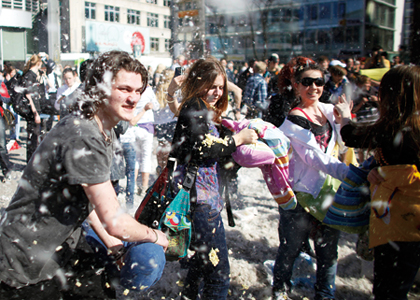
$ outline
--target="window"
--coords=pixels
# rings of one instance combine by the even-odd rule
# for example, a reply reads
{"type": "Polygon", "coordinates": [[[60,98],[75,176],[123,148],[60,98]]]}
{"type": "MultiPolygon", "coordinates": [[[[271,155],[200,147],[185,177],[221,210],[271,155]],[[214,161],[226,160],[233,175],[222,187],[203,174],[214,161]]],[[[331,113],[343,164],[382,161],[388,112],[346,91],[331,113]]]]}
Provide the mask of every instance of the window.
{"type": "Polygon", "coordinates": [[[147,13],[147,26],[152,27],[158,27],[158,14],[151,13],[147,13]]]}
{"type": "Polygon", "coordinates": [[[185,10],[191,10],[192,8],[192,3],[190,2],[186,2],[185,5],[185,10]]]}
{"type": "Polygon", "coordinates": [[[119,7],[109,6],[110,5],[105,5],[105,21],[115,22],[119,22],[119,7]]]}
{"type": "Polygon", "coordinates": [[[331,4],[329,3],[321,3],[319,8],[320,12],[319,11],[320,17],[320,19],[330,19],[331,17],[331,4]]]}
{"type": "Polygon", "coordinates": [[[164,17],[164,28],[170,28],[171,26],[171,17],[166,15],[164,17]]]}
{"type": "Polygon", "coordinates": [[[169,52],[170,48],[170,39],[165,39],[164,42],[165,42],[164,47],[165,47],[165,51],[169,52]]]}
{"type": "Polygon", "coordinates": [[[96,19],[96,4],[94,3],[89,2],[85,2],[85,18],[88,19],[96,19]]]}
{"type": "Polygon", "coordinates": [[[159,39],[157,38],[150,38],[150,45],[151,51],[158,52],[159,50],[159,39]]]}
{"type": "Polygon", "coordinates": [[[164,6],[169,7],[171,6],[171,0],[164,0],[163,3],[164,6]]]}
{"type": "Polygon", "coordinates": [[[156,4],[157,4],[157,0],[146,0],[147,3],[156,4]]]}
{"type": "Polygon", "coordinates": [[[317,20],[318,18],[318,8],[317,4],[312,4],[314,5],[310,5],[309,10],[310,21],[311,20],[317,20]]]}
{"type": "Polygon", "coordinates": [[[140,25],[140,11],[135,10],[127,9],[127,23],[130,24],[135,24],[140,25]]]}
{"type": "MultiPolygon", "coordinates": [[[[2,3],[2,7],[7,8],[19,9],[23,9],[23,0],[3,0],[2,3]]],[[[27,1],[30,2],[29,0],[27,1]]]]}

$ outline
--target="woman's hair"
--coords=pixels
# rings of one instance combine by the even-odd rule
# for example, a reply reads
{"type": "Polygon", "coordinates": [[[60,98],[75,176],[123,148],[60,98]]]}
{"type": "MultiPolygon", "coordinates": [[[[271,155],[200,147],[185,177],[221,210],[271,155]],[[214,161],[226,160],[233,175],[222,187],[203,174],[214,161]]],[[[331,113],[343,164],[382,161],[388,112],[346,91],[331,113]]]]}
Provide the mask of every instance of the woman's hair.
{"type": "Polygon", "coordinates": [[[165,70],[166,66],[163,64],[158,64],[156,69],[154,73],[155,74],[159,74],[163,72],[165,70]]]}
{"type": "Polygon", "coordinates": [[[291,59],[281,70],[278,76],[278,86],[280,94],[284,95],[288,98],[294,98],[294,94],[292,82],[296,69],[302,66],[306,66],[306,65],[316,63],[312,59],[302,56],[298,56],[291,59]]]}
{"type": "Polygon", "coordinates": [[[33,54],[29,60],[26,63],[23,69],[23,73],[25,74],[27,72],[33,67],[37,65],[38,63],[42,61],[40,56],[36,54],[33,54]]]}
{"type": "MultiPolygon", "coordinates": [[[[209,90],[213,85],[218,75],[222,75],[224,82],[223,94],[212,109],[215,113],[213,120],[216,122],[220,122],[220,116],[228,108],[228,101],[227,78],[225,70],[217,58],[210,56],[203,59],[198,59],[191,67],[188,72],[187,78],[186,78],[181,87],[182,97],[183,99],[179,109],[180,111],[184,104],[190,101],[196,101],[200,98],[206,95],[209,90]]],[[[204,101],[208,109],[209,105],[204,101]]]]}
{"type": "Polygon", "coordinates": [[[85,84],[85,88],[83,96],[78,101],[76,104],[84,117],[92,119],[100,106],[104,104],[106,99],[110,95],[112,87],[112,83],[119,71],[123,69],[128,72],[133,72],[141,75],[143,86],[141,93],[142,94],[146,88],[148,79],[147,71],[143,65],[137,60],[131,57],[127,52],[121,51],[110,51],[104,53],[94,60],[90,68],[92,72],[88,72],[85,84]]]}
{"type": "Polygon", "coordinates": [[[302,76],[304,72],[312,70],[319,71],[322,75],[323,77],[323,71],[322,67],[317,64],[313,63],[308,63],[310,64],[302,65],[297,67],[294,73],[294,76],[295,82],[299,82],[302,78],[302,76]]]}
{"type": "Polygon", "coordinates": [[[397,140],[402,142],[409,141],[417,145],[417,150],[420,149],[420,117],[419,113],[420,107],[420,66],[400,66],[391,69],[383,76],[379,88],[379,109],[380,117],[376,123],[372,125],[368,132],[369,149],[375,149],[374,140],[379,141],[383,136],[391,134],[392,140],[390,143],[395,143],[398,136],[402,138],[397,140]]]}
{"type": "Polygon", "coordinates": [[[336,65],[334,66],[330,66],[328,70],[329,70],[329,71],[332,75],[341,76],[346,76],[347,74],[347,70],[344,68],[340,66],[336,65]]]}
{"type": "Polygon", "coordinates": [[[175,72],[171,69],[166,69],[161,72],[159,82],[156,88],[156,96],[159,103],[161,109],[165,107],[166,107],[167,103],[166,97],[168,88],[171,81],[174,76],[175,72]]]}

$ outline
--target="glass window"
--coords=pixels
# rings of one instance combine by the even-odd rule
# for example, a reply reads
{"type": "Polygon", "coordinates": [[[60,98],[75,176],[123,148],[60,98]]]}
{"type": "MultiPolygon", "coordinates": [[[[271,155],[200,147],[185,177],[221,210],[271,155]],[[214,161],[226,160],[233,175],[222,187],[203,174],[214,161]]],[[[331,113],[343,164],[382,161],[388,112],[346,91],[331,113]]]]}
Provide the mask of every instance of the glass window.
{"type": "Polygon", "coordinates": [[[318,5],[316,4],[312,4],[314,5],[310,5],[309,8],[310,11],[309,12],[310,20],[317,20],[318,18],[318,5]]]}
{"type": "Polygon", "coordinates": [[[331,3],[320,3],[319,9],[320,19],[330,19],[331,17],[331,3]]]}
{"type": "Polygon", "coordinates": [[[192,8],[192,3],[190,2],[186,2],[185,5],[185,10],[191,10],[192,8]]]}
{"type": "Polygon", "coordinates": [[[7,8],[12,8],[12,1],[10,0],[3,0],[2,3],[2,7],[7,8]]]}
{"type": "Polygon", "coordinates": [[[342,2],[341,1],[338,5],[338,18],[345,18],[346,12],[346,3],[342,2]]]}
{"type": "Polygon", "coordinates": [[[89,2],[85,2],[85,18],[88,19],[96,19],[96,4],[94,3],[89,2]]]}
{"type": "Polygon", "coordinates": [[[165,45],[164,43],[165,51],[167,51],[167,53],[170,49],[170,39],[165,39],[165,45]]]}
{"type": "Polygon", "coordinates": [[[135,10],[127,9],[127,23],[129,24],[133,24],[140,25],[140,11],[135,10]]]}
{"type": "Polygon", "coordinates": [[[170,7],[171,4],[171,0],[164,0],[163,3],[164,6],[169,7],[170,7]]]}
{"type": "Polygon", "coordinates": [[[157,0],[146,0],[147,3],[156,4],[157,4],[157,0]]]}
{"type": "Polygon", "coordinates": [[[105,6],[105,21],[115,22],[119,22],[119,7],[112,6],[106,5],[105,6]]]}
{"type": "Polygon", "coordinates": [[[151,13],[147,13],[147,26],[152,27],[158,27],[158,14],[151,13]]]}
{"type": "Polygon", "coordinates": [[[171,26],[171,17],[167,15],[165,15],[164,18],[164,28],[170,28],[171,26]]]}
{"type": "Polygon", "coordinates": [[[159,51],[159,39],[157,38],[150,38],[150,45],[151,51],[155,52],[159,51]]]}

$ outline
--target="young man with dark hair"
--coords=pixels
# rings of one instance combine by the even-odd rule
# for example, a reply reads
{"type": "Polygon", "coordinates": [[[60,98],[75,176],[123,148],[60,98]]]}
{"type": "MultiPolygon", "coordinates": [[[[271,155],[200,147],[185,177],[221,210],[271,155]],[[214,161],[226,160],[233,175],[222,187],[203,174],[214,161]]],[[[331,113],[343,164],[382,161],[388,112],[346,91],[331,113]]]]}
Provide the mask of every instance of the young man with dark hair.
{"type": "MultiPolygon", "coordinates": [[[[63,119],[51,130],[37,149],[24,171],[18,187],[0,222],[0,299],[60,299],[65,295],[86,298],[85,294],[79,296],[80,287],[90,287],[83,283],[85,273],[98,265],[116,273],[117,278],[111,278],[109,282],[114,282],[118,293],[122,296],[128,292],[134,293],[151,286],[160,278],[165,264],[164,252],[169,244],[165,234],[142,225],[121,209],[110,179],[110,171],[115,135],[113,128],[120,120],[128,121],[133,118],[134,109],[147,84],[147,73],[143,65],[123,51],[112,51],[103,54],[95,60],[86,82],[85,92],[78,103],[78,109],[63,119]],[[87,219],[95,234],[88,235],[91,244],[96,244],[93,250],[88,245],[81,225],[87,219]],[[79,264],[78,253],[83,253],[79,264]],[[116,265],[120,265],[120,272],[116,271],[116,265]]],[[[97,291],[93,290],[89,296],[98,297],[97,291]]]]}

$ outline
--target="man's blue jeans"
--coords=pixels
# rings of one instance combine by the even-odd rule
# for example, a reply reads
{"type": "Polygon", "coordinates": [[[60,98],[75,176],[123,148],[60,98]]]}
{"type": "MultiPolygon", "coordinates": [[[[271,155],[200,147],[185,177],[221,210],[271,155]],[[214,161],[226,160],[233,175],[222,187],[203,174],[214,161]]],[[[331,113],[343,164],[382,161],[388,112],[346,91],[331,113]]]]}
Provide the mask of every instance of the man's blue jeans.
{"type": "Polygon", "coordinates": [[[125,157],[126,167],[125,174],[127,178],[126,195],[126,205],[128,206],[132,206],[134,201],[135,179],[135,173],[136,153],[135,148],[133,144],[131,143],[122,143],[123,151],[124,159],[125,157]]]}
{"type": "MultiPolygon", "coordinates": [[[[145,291],[152,286],[161,278],[166,261],[163,247],[152,243],[132,243],[124,242],[125,247],[128,249],[125,255],[124,264],[120,272],[120,285],[129,290],[135,292],[145,291]]],[[[106,248],[102,242],[92,229],[89,229],[87,234],[86,239],[90,246],[98,252],[98,255],[107,255],[106,248]]]]}
{"type": "Polygon", "coordinates": [[[291,286],[290,280],[292,276],[293,266],[295,260],[300,253],[312,230],[316,228],[316,235],[314,239],[317,264],[315,291],[316,293],[315,300],[324,298],[329,298],[334,299],[335,287],[335,280],[337,265],[337,248],[340,232],[337,230],[322,224],[311,215],[305,211],[303,207],[298,204],[295,210],[284,210],[279,207],[280,213],[279,235],[280,243],[273,272],[274,273],[273,292],[289,290],[291,286]]]}
{"type": "Polygon", "coordinates": [[[226,243],[225,231],[220,212],[216,210],[212,210],[210,205],[197,205],[193,221],[193,238],[191,246],[196,252],[189,262],[189,270],[184,284],[184,288],[182,294],[192,300],[196,300],[199,293],[201,282],[202,284],[202,299],[221,300],[225,300],[228,294],[228,290],[230,282],[229,274],[230,270],[228,256],[228,251],[226,243]],[[209,254],[213,248],[216,252],[219,260],[216,266],[209,260],[209,254]]]}

